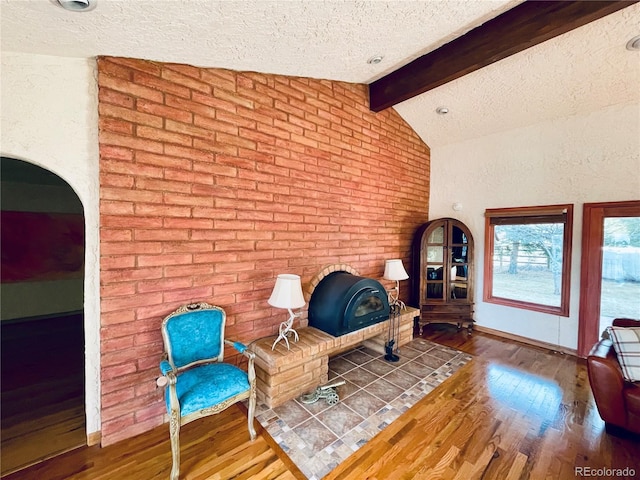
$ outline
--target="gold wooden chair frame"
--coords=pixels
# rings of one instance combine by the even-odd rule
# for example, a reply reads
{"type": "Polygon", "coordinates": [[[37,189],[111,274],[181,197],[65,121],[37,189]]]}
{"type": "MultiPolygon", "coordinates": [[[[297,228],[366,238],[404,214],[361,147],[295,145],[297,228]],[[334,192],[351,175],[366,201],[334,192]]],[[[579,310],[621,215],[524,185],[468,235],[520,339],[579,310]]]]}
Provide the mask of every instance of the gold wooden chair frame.
{"type": "Polygon", "coordinates": [[[256,432],[253,424],[256,399],[254,355],[244,344],[224,339],[226,315],[223,309],[203,302],[181,306],[162,321],[162,333],[165,349],[164,359],[159,363],[162,376],[157,379],[158,386],[165,387],[165,399],[169,416],[173,466],[171,472],[171,480],[179,479],[180,461],[180,446],[179,439],[180,427],[194,420],[219,413],[237,402],[248,400],[248,428],[251,440],[255,440],[256,432]],[[247,372],[233,365],[224,362],[224,344],[232,346],[248,359],[247,372]]]}

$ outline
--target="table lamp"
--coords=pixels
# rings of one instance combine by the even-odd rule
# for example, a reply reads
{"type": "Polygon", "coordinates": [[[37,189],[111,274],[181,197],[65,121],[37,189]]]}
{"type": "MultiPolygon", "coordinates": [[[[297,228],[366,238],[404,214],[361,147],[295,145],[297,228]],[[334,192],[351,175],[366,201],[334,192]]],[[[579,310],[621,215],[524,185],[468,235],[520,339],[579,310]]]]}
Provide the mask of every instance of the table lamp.
{"type": "Polygon", "coordinates": [[[409,277],[402,263],[402,259],[392,259],[390,260],[386,260],[383,278],[387,280],[391,280],[395,281],[395,287],[389,293],[389,304],[405,310],[406,306],[405,303],[399,300],[399,281],[408,279],[409,277]]]}
{"type": "Polygon", "coordinates": [[[288,309],[290,316],[288,320],[280,324],[279,330],[279,334],[272,346],[272,351],[280,340],[284,340],[288,350],[290,347],[288,337],[289,334],[293,334],[294,341],[298,341],[298,334],[292,327],[293,321],[298,314],[294,314],[291,309],[304,307],[305,303],[301,286],[300,276],[293,274],[278,274],[272,293],[268,301],[269,304],[275,307],[288,309]]]}

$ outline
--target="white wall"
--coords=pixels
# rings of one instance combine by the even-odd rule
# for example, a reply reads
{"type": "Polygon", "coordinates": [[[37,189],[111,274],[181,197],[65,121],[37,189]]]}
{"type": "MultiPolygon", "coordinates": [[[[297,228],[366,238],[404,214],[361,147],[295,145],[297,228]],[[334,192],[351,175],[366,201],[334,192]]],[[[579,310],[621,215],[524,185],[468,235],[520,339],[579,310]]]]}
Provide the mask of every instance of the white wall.
{"type": "Polygon", "coordinates": [[[475,318],[478,325],[571,349],[577,349],[582,216],[582,203],[633,200],[640,199],[640,104],[636,102],[612,106],[584,115],[560,119],[435,148],[431,152],[431,182],[429,218],[450,217],[458,218],[470,228],[475,242],[476,287],[475,296],[475,318]],[[570,317],[562,317],[492,304],[483,302],[484,210],[490,208],[548,205],[562,203],[574,203],[573,247],[571,274],[570,317]],[[463,208],[459,213],[451,209],[454,202],[460,202],[463,208]]]}
{"type": "Polygon", "coordinates": [[[1,57],[0,136],[0,153],[5,156],[27,161],[50,170],[62,178],[73,188],[83,205],[86,224],[84,306],[86,350],[85,372],[86,386],[87,434],[100,431],[99,381],[100,377],[99,334],[99,169],[96,64],[94,60],[2,53],[1,57]]]}

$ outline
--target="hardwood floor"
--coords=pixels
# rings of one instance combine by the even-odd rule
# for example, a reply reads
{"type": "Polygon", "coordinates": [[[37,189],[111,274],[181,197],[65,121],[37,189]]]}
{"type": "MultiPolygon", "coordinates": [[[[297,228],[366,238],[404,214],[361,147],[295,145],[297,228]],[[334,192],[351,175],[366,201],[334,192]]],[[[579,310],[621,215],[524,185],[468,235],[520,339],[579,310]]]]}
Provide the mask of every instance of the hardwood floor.
{"type": "MultiPolygon", "coordinates": [[[[325,479],[391,479],[432,478],[455,479],[573,479],[582,476],[575,469],[635,468],[635,476],[619,476],[615,478],[640,478],[640,443],[638,438],[620,438],[606,434],[589,389],[585,361],[476,332],[471,337],[448,326],[431,325],[423,337],[472,354],[474,359],[330,473],[325,479]]],[[[241,408],[234,406],[221,414],[191,423],[182,429],[182,479],[285,479],[304,478],[264,431],[251,443],[245,426],[246,418],[241,408]]],[[[7,480],[28,479],[166,479],[170,473],[171,459],[167,425],[140,436],[106,448],[82,447],[8,476],[7,480]]],[[[603,475],[588,478],[612,478],[603,475]]]]}
{"type": "Polygon", "coordinates": [[[585,362],[576,358],[476,333],[470,338],[450,328],[434,325],[425,336],[431,340],[473,354],[476,358],[441,386],[331,473],[326,479],[398,478],[489,479],[576,479],[576,466],[585,469],[632,467],[640,477],[640,445],[637,439],[619,439],[605,433],[589,388],[585,362]]]}
{"type": "MultiPolygon", "coordinates": [[[[217,416],[207,417],[184,426],[181,430],[181,478],[196,479],[266,479],[293,480],[297,479],[261,433],[254,442],[250,441],[246,425],[246,413],[235,404],[217,416]]],[[[142,479],[147,480],[168,479],[171,468],[171,450],[167,425],[145,434],[102,449],[98,446],[80,448],[7,476],[7,480],[25,479],[36,480],[63,480],[70,479],[81,480],[142,479]]]]}
{"type": "Polygon", "coordinates": [[[38,319],[3,323],[1,330],[1,392],[0,397],[1,435],[0,454],[2,475],[86,444],[85,412],[84,408],[84,361],[83,314],[71,314],[38,319]]]}

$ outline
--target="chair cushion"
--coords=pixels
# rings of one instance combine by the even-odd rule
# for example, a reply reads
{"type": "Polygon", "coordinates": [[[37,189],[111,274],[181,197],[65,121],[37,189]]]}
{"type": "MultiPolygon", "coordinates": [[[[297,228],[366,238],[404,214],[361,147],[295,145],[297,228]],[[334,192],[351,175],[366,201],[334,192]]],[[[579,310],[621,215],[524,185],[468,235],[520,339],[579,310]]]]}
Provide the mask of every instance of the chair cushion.
{"type": "Polygon", "coordinates": [[[632,327],[620,327],[612,326],[607,328],[611,340],[623,373],[624,378],[629,381],[634,382],[640,381],[640,328],[632,327]]]}
{"type": "MultiPolygon", "coordinates": [[[[192,368],[178,375],[176,387],[182,417],[205,408],[214,406],[232,397],[250,389],[247,373],[235,366],[224,363],[213,363],[192,368]]],[[[170,411],[170,389],[167,387],[165,396],[168,413],[170,411]]]]}

